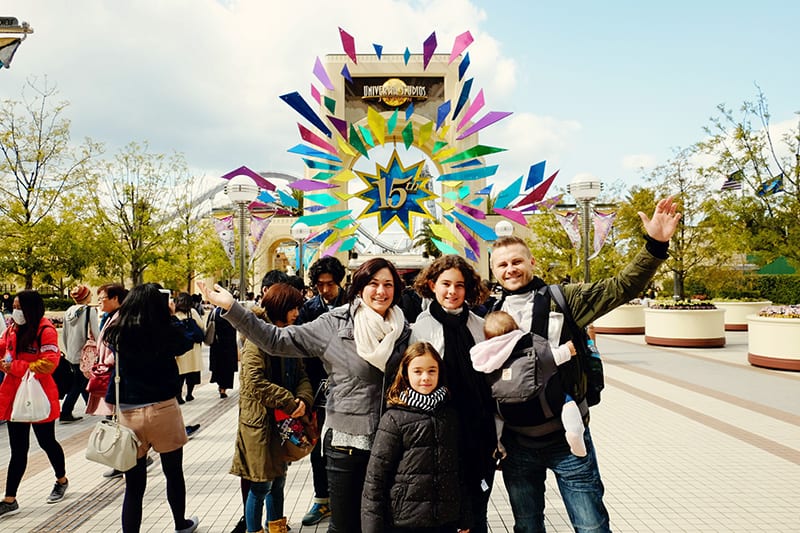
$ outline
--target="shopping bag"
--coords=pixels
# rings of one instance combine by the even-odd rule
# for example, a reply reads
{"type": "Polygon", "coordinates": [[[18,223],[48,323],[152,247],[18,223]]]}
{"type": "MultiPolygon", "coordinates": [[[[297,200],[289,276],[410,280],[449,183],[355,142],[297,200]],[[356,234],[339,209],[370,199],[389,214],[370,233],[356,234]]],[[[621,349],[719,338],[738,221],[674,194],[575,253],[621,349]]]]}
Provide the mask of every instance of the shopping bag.
{"type": "Polygon", "coordinates": [[[11,421],[16,422],[39,422],[48,418],[50,414],[51,408],[50,402],[42,386],[39,381],[30,370],[27,370],[21,381],[15,396],[12,408],[11,421]]]}

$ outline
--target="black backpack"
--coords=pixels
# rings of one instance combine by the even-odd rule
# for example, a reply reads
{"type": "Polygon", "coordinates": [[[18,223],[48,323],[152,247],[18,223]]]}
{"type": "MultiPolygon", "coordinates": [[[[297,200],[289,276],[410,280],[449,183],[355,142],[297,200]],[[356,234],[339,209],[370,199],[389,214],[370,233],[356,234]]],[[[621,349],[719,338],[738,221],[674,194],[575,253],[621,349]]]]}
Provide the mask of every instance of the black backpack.
{"type": "MultiPolygon", "coordinates": [[[[521,401],[497,400],[498,413],[510,427],[526,428],[524,433],[534,436],[542,436],[557,430],[561,427],[560,416],[566,394],[572,396],[578,404],[594,405],[598,403],[603,385],[602,366],[598,357],[594,357],[588,348],[586,332],[576,324],[559,285],[541,287],[534,296],[531,333],[522,339],[521,343],[529,342],[533,347],[535,339],[547,339],[551,296],[564,316],[564,322],[560,342],[572,341],[578,354],[558,367],[556,372],[550,372],[552,357],[548,343],[538,355],[537,367],[542,370],[536,377],[544,380],[543,385],[536,388],[536,394],[521,401]]],[[[509,359],[504,366],[519,365],[519,358],[509,359]]],[[[523,356],[531,356],[530,352],[523,351],[523,356]]],[[[501,375],[503,367],[495,372],[501,375]]]]}

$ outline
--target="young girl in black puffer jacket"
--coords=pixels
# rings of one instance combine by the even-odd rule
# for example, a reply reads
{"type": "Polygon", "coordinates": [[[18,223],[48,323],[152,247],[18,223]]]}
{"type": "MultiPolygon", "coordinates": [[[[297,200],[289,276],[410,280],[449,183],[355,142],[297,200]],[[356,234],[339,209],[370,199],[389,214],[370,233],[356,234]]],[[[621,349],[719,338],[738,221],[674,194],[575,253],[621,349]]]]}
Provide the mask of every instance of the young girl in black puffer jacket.
{"type": "Polygon", "coordinates": [[[388,409],[382,416],[371,451],[362,498],[362,533],[402,532],[407,533],[419,531],[435,533],[469,532],[469,502],[465,500],[460,481],[462,466],[459,459],[458,448],[457,414],[449,404],[449,391],[444,385],[443,362],[433,346],[426,342],[417,342],[408,347],[404,354],[396,376],[387,394],[388,409]]]}

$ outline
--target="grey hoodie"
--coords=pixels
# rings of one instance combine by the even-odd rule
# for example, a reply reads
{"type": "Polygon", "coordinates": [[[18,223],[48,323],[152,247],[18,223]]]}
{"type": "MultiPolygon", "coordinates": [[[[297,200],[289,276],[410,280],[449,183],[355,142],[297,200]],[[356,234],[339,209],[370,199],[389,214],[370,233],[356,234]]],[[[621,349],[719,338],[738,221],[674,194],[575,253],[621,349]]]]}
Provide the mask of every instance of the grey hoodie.
{"type": "Polygon", "coordinates": [[[92,333],[96,340],[99,334],[98,325],[98,317],[97,310],[84,304],[76,304],[67,309],[65,313],[63,326],[62,337],[63,350],[68,361],[73,364],[78,364],[80,361],[81,349],[88,338],[86,320],[86,310],[89,309],[89,321],[92,333]]]}

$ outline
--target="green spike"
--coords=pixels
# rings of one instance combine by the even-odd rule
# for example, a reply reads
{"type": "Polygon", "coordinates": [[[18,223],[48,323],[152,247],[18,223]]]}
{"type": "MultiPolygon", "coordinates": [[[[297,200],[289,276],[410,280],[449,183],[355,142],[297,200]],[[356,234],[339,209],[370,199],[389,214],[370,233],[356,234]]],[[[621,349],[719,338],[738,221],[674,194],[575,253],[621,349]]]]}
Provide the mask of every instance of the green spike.
{"type": "Polygon", "coordinates": [[[406,149],[408,149],[413,144],[414,140],[413,123],[409,122],[402,131],[402,135],[406,149]]]}
{"type": "Polygon", "coordinates": [[[504,151],[507,149],[481,145],[477,145],[454,155],[446,160],[442,161],[442,164],[447,164],[483,156],[504,151]]]}
{"type": "Polygon", "coordinates": [[[351,124],[349,134],[349,144],[368,159],[369,159],[368,152],[364,145],[355,128],[353,124],[351,124]]]}

